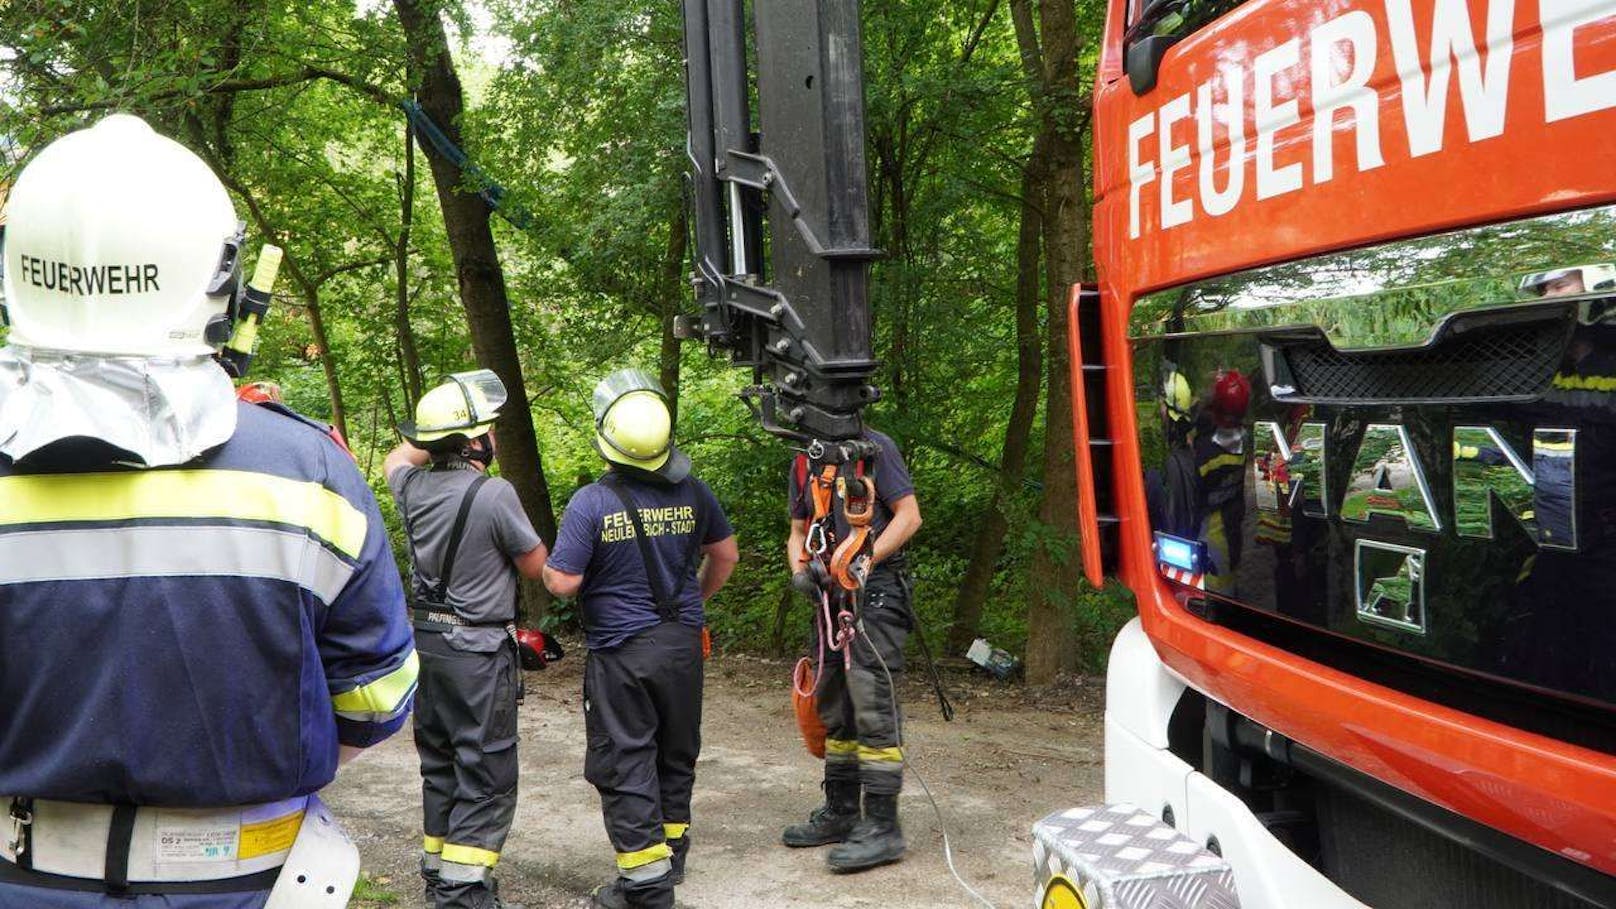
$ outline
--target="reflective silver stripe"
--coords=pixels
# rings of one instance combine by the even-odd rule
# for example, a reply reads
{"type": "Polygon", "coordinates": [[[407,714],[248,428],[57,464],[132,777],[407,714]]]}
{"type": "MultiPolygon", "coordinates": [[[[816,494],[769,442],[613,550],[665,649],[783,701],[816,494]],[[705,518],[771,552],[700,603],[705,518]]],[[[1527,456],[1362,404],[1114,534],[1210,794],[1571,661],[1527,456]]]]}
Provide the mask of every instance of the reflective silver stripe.
{"type": "Polygon", "coordinates": [[[221,576],[268,578],[296,583],[328,604],[343,590],[355,569],[309,536],[275,529],[213,525],[189,525],[29,531],[5,535],[0,541],[0,585],[36,582],[150,577],[221,576]]]}
{"type": "Polygon", "coordinates": [[[672,860],[664,858],[630,869],[619,869],[619,874],[622,878],[636,883],[649,881],[657,879],[672,872],[672,860]]]}
{"type": "Polygon", "coordinates": [[[484,866],[442,861],[439,873],[442,880],[454,883],[486,883],[492,879],[492,870],[484,866]]]}
{"type": "Polygon", "coordinates": [[[435,873],[439,872],[443,865],[441,854],[423,852],[422,864],[423,870],[435,873]]]}

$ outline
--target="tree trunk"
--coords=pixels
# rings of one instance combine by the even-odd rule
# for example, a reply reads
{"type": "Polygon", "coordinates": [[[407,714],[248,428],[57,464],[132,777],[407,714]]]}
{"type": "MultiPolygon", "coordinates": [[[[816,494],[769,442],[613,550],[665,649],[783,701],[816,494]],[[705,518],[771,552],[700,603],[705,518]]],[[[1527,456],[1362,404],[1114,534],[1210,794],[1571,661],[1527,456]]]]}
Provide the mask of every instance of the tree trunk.
{"type": "Polygon", "coordinates": [[[688,216],[682,201],[670,222],[667,249],[658,283],[661,326],[661,338],[659,356],[659,379],[668,397],[673,425],[677,426],[681,364],[682,342],[674,335],[674,323],[680,312],[688,246],[688,216]]]}
{"type": "MultiPolygon", "coordinates": [[[[501,473],[514,485],[525,510],[544,540],[555,541],[556,520],[538,447],[510,313],[505,281],[492,231],[490,209],[480,196],[462,190],[463,170],[423,142],[438,195],[475,354],[481,365],[494,371],[505,384],[511,403],[503,410],[498,424],[501,473]]],[[[460,128],[464,105],[462,87],[453,62],[438,3],[433,0],[394,0],[394,7],[408,41],[410,79],[421,107],[454,145],[465,148],[460,128]]],[[[528,621],[537,621],[548,610],[549,596],[538,582],[524,582],[524,612],[528,621]]]]}
{"type": "Polygon", "coordinates": [[[947,648],[952,654],[964,651],[978,634],[982,612],[1004,548],[1008,522],[1004,509],[1006,497],[1015,493],[1023,481],[1031,431],[1036,414],[1042,379],[1042,351],[1037,315],[1042,292],[1041,257],[1042,207],[1045,182],[1039,170],[1043,150],[1035,147],[1023,176],[1020,229],[1018,244],[1015,314],[1018,357],[1017,384],[999,467],[999,482],[971,544],[970,558],[957,595],[947,648]]]}
{"type": "Polygon", "coordinates": [[[771,635],[771,653],[776,657],[784,657],[787,653],[787,628],[793,605],[797,600],[798,595],[792,588],[787,587],[782,594],[776,608],[771,635]]]}
{"type": "Polygon", "coordinates": [[[887,284],[887,294],[892,320],[892,333],[889,351],[889,392],[895,410],[903,410],[909,394],[909,373],[907,365],[911,357],[911,274],[915,266],[910,236],[910,200],[905,178],[905,150],[891,135],[883,134],[875,137],[874,144],[880,165],[879,172],[890,220],[886,225],[890,231],[887,240],[890,256],[886,268],[889,274],[897,272],[887,284]]]}
{"type": "Polygon", "coordinates": [[[1044,216],[1048,302],[1046,325],[1048,391],[1043,466],[1044,493],[1038,521],[1053,531],[1051,539],[1035,550],[1030,564],[1032,597],[1028,619],[1027,678],[1029,685],[1046,685],[1077,664],[1072,607],[1082,579],[1076,535],[1076,498],[1067,303],[1071,286],[1081,281],[1088,241],[1081,128],[1088,102],[1082,91],[1079,64],[1080,45],[1074,0],[1043,0],[1038,5],[1038,35],[1031,34],[1030,0],[1017,0],[1012,5],[1024,65],[1037,75],[1032,98],[1039,111],[1047,181],[1044,216]]]}
{"type": "MultiPolygon", "coordinates": [[[[301,262],[272,223],[253,192],[235,175],[234,150],[228,139],[234,95],[225,95],[215,106],[209,135],[199,114],[193,111],[187,113],[184,122],[197,151],[210,164],[222,183],[240,197],[248,209],[251,220],[266,241],[272,241],[283,247],[285,257],[283,267],[303,298],[313,340],[327,386],[331,422],[344,439],[349,438],[341,382],[320,309],[320,281],[303,268],[301,262]]],[[[233,53],[239,61],[239,31],[243,23],[239,20],[233,25],[227,47],[234,46],[233,53]]]]}
{"type": "Polygon", "coordinates": [[[416,178],[413,127],[406,125],[404,141],[404,170],[399,179],[400,213],[400,227],[395,246],[394,264],[396,276],[395,330],[401,369],[403,376],[406,411],[412,411],[422,392],[421,368],[418,347],[410,321],[412,295],[409,268],[416,178]]]}
{"type": "Polygon", "coordinates": [[[330,416],[331,424],[345,440],[350,437],[346,421],[346,411],[335,359],[331,350],[320,307],[318,287],[305,280],[298,282],[304,285],[305,310],[308,317],[314,346],[318,349],[320,363],[326,380],[331,410],[330,416]]]}

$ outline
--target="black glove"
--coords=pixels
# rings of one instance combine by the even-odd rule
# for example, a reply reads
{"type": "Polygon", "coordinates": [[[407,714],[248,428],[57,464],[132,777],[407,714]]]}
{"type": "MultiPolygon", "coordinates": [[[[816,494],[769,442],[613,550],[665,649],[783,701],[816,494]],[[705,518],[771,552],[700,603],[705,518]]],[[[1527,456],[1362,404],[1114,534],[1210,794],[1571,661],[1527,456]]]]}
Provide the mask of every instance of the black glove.
{"type": "Polygon", "coordinates": [[[793,588],[816,605],[820,600],[823,591],[828,586],[829,578],[828,573],[823,564],[817,561],[812,561],[806,569],[797,572],[793,575],[791,583],[793,588]]]}

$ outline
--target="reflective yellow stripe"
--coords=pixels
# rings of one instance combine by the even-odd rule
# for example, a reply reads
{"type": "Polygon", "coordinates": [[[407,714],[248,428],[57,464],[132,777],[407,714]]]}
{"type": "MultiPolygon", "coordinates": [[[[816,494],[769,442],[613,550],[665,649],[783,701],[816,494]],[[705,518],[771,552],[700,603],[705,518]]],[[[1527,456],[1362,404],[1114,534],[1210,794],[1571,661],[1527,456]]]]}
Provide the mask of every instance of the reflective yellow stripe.
{"type": "Polygon", "coordinates": [[[1554,377],[1553,384],[1556,388],[1571,390],[1580,390],[1604,392],[1616,391],[1616,377],[1596,376],[1583,376],[1559,374],[1554,377]]]}
{"type": "Polygon", "coordinates": [[[852,755],[857,754],[859,750],[859,746],[856,741],[842,740],[827,738],[825,744],[827,754],[844,755],[852,755]]]}
{"type": "Polygon", "coordinates": [[[1242,467],[1244,463],[1244,455],[1224,454],[1210,459],[1199,468],[1200,475],[1204,477],[1221,468],[1228,467],[1242,467]]]}
{"type": "Polygon", "coordinates": [[[442,853],[445,845],[445,841],[443,837],[423,836],[423,851],[429,854],[437,855],[442,853]]]}
{"type": "Polygon", "coordinates": [[[500,853],[480,848],[451,844],[447,844],[442,847],[442,857],[444,862],[493,868],[497,863],[500,853]]]}
{"type": "Polygon", "coordinates": [[[303,482],[256,472],[215,470],[156,470],[121,473],[15,476],[0,478],[0,526],[119,521],[168,518],[199,519],[217,518],[275,523],[307,529],[351,558],[358,558],[367,535],[366,515],[340,495],[314,482],[303,482]]]}
{"type": "Polygon", "coordinates": [[[370,719],[385,719],[397,713],[415,687],[419,672],[419,657],[413,649],[402,665],[397,669],[370,683],[332,697],[333,706],[336,712],[348,718],[362,721],[370,719]]]}
{"type": "Polygon", "coordinates": [[[665,823],[664,826],[665,839],[670,840],[682,839],[687,835],[690,825],[687,823],[665,823]]]}
{"type": "Polygon", "coordinates": [[[616,859],[618,868],[623,871],[629,871],[659,861],[671,859],[673,850],[665,843],[658,843],[646,849],[627,853],[618,853],[616,859]]]}
{"type": "Polygon", "coordinates": [[[876,748],[859,745],[858,750],[858,757],[860,761],[873,762],[903,762],[902,747],[876,748]]]}

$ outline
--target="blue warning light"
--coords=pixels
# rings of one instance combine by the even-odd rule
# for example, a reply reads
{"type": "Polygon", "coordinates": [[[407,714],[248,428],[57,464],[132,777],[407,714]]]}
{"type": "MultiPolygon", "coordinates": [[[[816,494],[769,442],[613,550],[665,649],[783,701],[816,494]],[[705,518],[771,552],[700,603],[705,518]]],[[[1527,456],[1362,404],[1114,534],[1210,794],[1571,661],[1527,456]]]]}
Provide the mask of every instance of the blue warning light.
{"type": "Polygon", "coordinates": [[[1191,573],[1200,573],[1202,561],[1202,544],[1197,541],[1191,541],[1168,534],[1157,532],[1155,538],[1158,562],[1191,573]]]}

